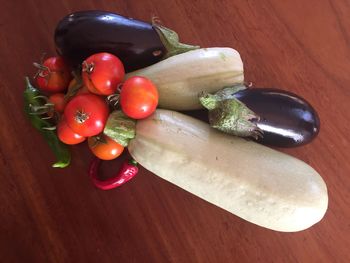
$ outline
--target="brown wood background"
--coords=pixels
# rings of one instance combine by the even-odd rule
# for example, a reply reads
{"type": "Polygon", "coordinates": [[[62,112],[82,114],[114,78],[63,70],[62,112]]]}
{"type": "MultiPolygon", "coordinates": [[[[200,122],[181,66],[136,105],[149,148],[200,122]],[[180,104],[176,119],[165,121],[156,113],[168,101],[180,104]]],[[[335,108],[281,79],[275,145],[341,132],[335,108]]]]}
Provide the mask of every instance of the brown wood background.
{"type": "MultiPolygon", "coordinates": [[[[214,1],[206,0],[163,0],[131,1],[16,0],[1,1],[0,18],[0,180],[0,262],[350,262],[350,161],[349,133],[350,73],[350,5],[348,0],[290,0],[286,1],[274,0],[263,1],[231,0],[214,1]],[[29,124],[22,112],[23,75],[34,75],[33,61],[37,61],[43,52],[54,55],[53,32],[59,19],[70,12],[85,9],[104,9],[147,21],[154,15],[158,16],[163,24],[177,31],[184,42],[199,44],[204,47],[217,46],[234,47],[240,52],[245,63],[246,79],[256,86],[277,87],[296,92],[310,101],[319,112],[322,124],[320,135],[312,144],[295,149],[282,150],[311,164],[323,177],[329,188],[329,209],[324,219],[312,228],[298,233],[278,233],[250,224],[187,193],[143,169],[136,179],[119,189],[105,192],[94,189],[87,177],[86,171],[91,155],[85,145],[73,147],[73,165],[63,170],[50,168],[54,158],[43,139],[29,124]]],[[[104,170],[118,166],[118,162],[105,164],[104,170]]]]}

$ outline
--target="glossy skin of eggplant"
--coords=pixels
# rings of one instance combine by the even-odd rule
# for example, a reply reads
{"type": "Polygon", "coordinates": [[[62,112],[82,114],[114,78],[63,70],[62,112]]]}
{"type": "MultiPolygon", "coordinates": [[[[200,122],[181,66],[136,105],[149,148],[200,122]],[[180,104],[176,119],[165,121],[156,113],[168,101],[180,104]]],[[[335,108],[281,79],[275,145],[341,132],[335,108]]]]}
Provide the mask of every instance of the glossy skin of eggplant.
{"type": "Polygon", "coordinates": [[[73,67],[77,66],[86,58],[94,53],[103,52],[112,53],[121,59],[127,72],[142,68],[160,61],[165,51],[165,47],[162,43],[158,34],[151,24],[118,15],[113,13],[102,11],[80,11],[69,15],[63,18],[58,24],[55,31],[55,41],[57,52],[71,63],[73,67]]]}
{"type": "Polygon", "coordinates": [[[239,91],[233,95],[234,97],[241,101],[250,109],[257,114],[260,118],[259,120],[255,121],[257,125],[263,132],[263,137],[258,138],[258,142],[271,146],[282,147],[293,147],[303,145],[309,143],[316,137],[319,132],[320,126],[320,121],[317,113],[311,105],[307,101],[293,93],[277,89],[269,88],[249,88],[239,91]]]}

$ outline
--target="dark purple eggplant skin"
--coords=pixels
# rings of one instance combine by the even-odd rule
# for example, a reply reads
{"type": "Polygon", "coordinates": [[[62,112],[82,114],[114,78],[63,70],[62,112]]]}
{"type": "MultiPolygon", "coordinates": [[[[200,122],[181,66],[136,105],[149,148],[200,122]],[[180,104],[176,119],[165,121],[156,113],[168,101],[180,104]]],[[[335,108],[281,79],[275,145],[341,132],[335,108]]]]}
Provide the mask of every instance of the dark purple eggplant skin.
{"type": "Polygon", "coordinates": [[[260,119],[255,121],[257,125],[263,132],[263,137],[259,138],[258,142],[267,145],[279,147],[294,147],[303,145],[309,143],[318,135],[320,128],[320,122],[319,117],[316,111],[307,101],[296,94],[278,89],[270,88],[248,88],[234,94],[234,97],[242,102],[250,109],[258,115],[260,119]]]}
{"type": "Polygon", "coordinates": [[[73,68],[77,67],[88,57],[93,54],[101,52],[107,52],[115,55],[123,62],[126,72],[131,71],[148,66],[160,61],[165,51],[165,47],[162,43],[158,34],[151,24],[134,19],[125,17],[111,12],[92,10],[94,11],[79,11],[66,16],[57,25],[54,36],[57,53],[68,61],[73,68]]]}

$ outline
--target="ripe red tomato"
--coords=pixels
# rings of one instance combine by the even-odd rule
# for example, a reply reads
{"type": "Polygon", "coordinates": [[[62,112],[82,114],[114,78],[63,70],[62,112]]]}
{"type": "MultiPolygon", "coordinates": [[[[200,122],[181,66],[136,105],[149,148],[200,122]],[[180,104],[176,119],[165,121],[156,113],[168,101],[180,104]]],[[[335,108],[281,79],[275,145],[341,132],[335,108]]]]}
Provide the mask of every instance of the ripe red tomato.
{"type": "Polygon", "coordinates": [[[83,142],[86,138],[74,132],[67,124],[64,118],[62,118],[59,122],[57,128],[57,133],[58,137],[63,143],[71,145],[77,144],[83,142]]]}
{"type": "Polygon", "coordinates": [[[64,98],[66,96],[62,93],[56,93],[52,95],[51,95],[48,100],[50,103],[54,104],[54,110],[57,112],[62,113],[64,110],[66,103],[66,102],[64,98]]]}
{"type": "Polygon", "coordinates": [[[108,107],[105,101],[100,97],[96,95],[89,93],[91,94],[81,94],[74,97],[68,102],[64,111],[64,116],[66,120],[68,125],[74,132],[79,134],[85,137],[93,136],[98,134],[102,132],[108,117],[109,111],[108,107]]]}
{"type": "Polygon", "coordinates": [[[135,119],[141,119],[146,117],[152,114],[155,110],[157,106],[159,97],[157,89],[153,83],[147,78],[138,76],[134,76],[126,80],[123,85],[120,94],[120,103],[122,111],[128,116],[135,119]]]}
{"type": "Polygon", "coordinates": [[[96,157],[97,157],[103,160],[111,160],[116,158],[121,155],[124,149],[124,147],[109,137],[105,135],[101,136],[103,137],[95,136],[97,137],[89,137],[88,140],[88,144],[90,149],[96,157]]]}
{"type": "Polygon", "coordinates": [[[111,54],[107,53],[97,53],[87,58],[82,64],[82,76],[84,84],[88,88],[90,92],[100,95],[110,95],[116,92],[119,84],[123,81],[125,73],[124,67],[122,63],[119,58],[111,54]]]}
{"type": "Polygon", "coordinates": [[[70,69],[65,62],[62,57],[51,57],[46,59],[42,65],[35,63],[35,66],[39,68],[39,70],[36,76],[36,80],[39,88],[43,91],[50,92],[61,92],[67,89],[69,83],[72,78],[70,69]]]}

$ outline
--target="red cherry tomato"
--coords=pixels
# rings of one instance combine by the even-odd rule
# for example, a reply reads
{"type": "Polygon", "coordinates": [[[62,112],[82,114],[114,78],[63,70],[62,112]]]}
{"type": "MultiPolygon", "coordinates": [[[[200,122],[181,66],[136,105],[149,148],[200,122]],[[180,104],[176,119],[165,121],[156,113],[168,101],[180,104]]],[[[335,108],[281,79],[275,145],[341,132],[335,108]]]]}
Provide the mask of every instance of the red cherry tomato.
{"type": "Polygon", "coordinates": [[[83,142],[86,138],[72,131],[72,130],[67,124],[64,118],[62,118],[59,122],[57,128],[57,134],[59,138],[63,143],[71,145],[77,144],[83,142]]]}
{"type": "Polygon", "coordinates": [[[106,121],[108,117],[109,111],[108,107],[105,101],[100,97],[96,95],[89,93],[91,94],[81,94],[74,97],[68,102],[64,111],[64,116],[66,120],[68,125],[74,132],[86,137],[97,135],[103,131],[106,121]]]}
{"type": "Polygon", "coordinates": [[[117,158],[123,152],[124,148],[124,147],[109,137],[105,135],[101,136],[103,137],[98,136],[94,137],[89,137],[88,140],[88,144],[90,149],[97,158],[104,160],[111,160],[117,158]]]}
{"type": "Polygon", "coordinates": [[[67,89],[69,83],[72,78],[70,69],[65,62],[62,57],[51,57],[46,59],[42,65],[35,63],[34,65],[39,68],[39,70],[36,76],[36,80],[39,88],[43,91],[50,92],[61,92],[67,89]]]}
{"type": "Polygon", "coordinates": [[[82,67],[82,74],[83,82],[90,92],[100,95],[110,95],[116,92],[119,84],[123,81],[125,73],[123,65],[119,58],[111,54],[107,53],[98,53],[89,57],[83,62],[82,67]]]}
{"type": "Polygon", "coordinates": [[[157,89],[153,83],[147,78],[138,76],[134,76],[126,80],[123,85],[120,94],[120,103],[122,111],[128,116],[135,119],[141,119],[147,117],[152,114],[155,110],[157,106],[158,102],[158,93],[157,89]]]}
{"type": "Polygon", "coordinates": [[[48,100],[50,103],[54,104],[54,110],[57,112],[62,113],[64,110],[66,104],[65,97],[64,99],[65,95],[62,93],[56,93],[52,95],[51,95],[48,100]]]}

